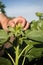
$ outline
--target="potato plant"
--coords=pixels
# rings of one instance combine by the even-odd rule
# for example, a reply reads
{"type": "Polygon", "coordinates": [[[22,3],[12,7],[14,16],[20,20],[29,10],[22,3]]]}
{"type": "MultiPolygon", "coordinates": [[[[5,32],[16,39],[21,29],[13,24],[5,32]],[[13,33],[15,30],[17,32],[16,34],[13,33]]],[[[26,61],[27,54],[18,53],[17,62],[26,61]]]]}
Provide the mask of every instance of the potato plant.
{"type": "Polygon", "coordinates": [[[9,30],[9,32],[7,32],[1,29],[0,29],[0,49],[4,50],[6,54],[8,55],[9,58],[0,57],[0,63],[1,65],[12,65],[13,64],[13,65],[19,65],[19,63],[21,63],[21,65],[24,65],[26,58],[30,61],[34,59],[41,58],[43,56],[43,13],[36,13],[36,14],[39,18],[38,20],[34,20],[30,23],[30,28],[25,31],[22,29],[21,25],[19,24],[14,27],[13,29],[12,27],[8,27],[9,30]],[[12,48],[10,48],[10,51],[8,51],[9,50],[9,48],[7,49],[4,46],[7,41],[12,45],[12,48]],[[9,41],[10,37],[13,35],[14,38],[13,43],[9,41]],[[23,57],[23,59],[22,59],[22,63],[18,61],[21,59],[21,57],[23,57]],[[12,54],[10,54],[10,51],[12,51],[11,49],[13,49],[13,53],[12,54]],[[13,53],[15,53],[13,54],[13,53]],[[9,60],[9,59],[11,59],[9,60]]]}

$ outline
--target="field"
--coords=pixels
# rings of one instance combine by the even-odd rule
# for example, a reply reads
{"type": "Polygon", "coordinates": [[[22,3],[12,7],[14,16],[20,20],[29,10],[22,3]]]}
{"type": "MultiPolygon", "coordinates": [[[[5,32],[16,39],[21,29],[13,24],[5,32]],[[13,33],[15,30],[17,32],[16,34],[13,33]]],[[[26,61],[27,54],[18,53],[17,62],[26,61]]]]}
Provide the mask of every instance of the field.
{"type": "Polygon", "coordinates": [[[25,31],[24,32],[20,24],[16,25],[16,27],[13,28],[12,27],[8,27],[9,30],[9,32],[5,32],[3,29],[0,29],[0,55],[1,55],[1,53],[3,53],[3,55],[2,56],[0,56],[0,58],[1,60],[0,60],[0,65],[43,65],[43,13],[40,13],[38,12],[36,13],[36,16],[38,17],[38,20],[33,20],[33,21],[31,21],[31,23],[30,23],[30,28],[25,31]],[[6,47],[7,44],[7,47],[6,47]],[[12,39],[11,38],[12,38],[12,39]],[[11,40],[10,40],[11,39],[11,40]]]}

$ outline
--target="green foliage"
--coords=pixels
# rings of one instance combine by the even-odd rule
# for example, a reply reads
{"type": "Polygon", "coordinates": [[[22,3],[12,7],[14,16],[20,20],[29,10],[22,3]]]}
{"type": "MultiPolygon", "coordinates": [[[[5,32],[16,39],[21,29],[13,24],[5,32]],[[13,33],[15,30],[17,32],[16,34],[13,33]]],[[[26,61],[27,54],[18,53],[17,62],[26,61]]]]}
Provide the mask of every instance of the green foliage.
{"type": "Polygon", "coordinates": [[[23,30],[20,24],[16,25],[14,28],[10,27],[9,26],[9,30],[13,35],[14,33],[15,37],[20,37],[18,36],[23,35],[23,30]]]}
{"type": "MultiPolygon", "coordinates": [[[[28,47],[26,49],[27,52],[26,55],[25,55],[25,53],[23,54],[22,55],[26,56],[29,60],[33,60],[34,58],[38,58],[42,56],[42,53],[43,53],[43,20],[42,19],[36,21],[34,20],[32,22],[30,26],[30,29],[28,29],[28,30],[24,31],[20,28],[17,26],[15,29],[12,30],[15,31],[14,35],[15,35],[16,39],[17,42],[16,43],[24,44],[25,43],[28,47]],[[21,33],[21,31],[23,32],[21,33]],[[22,34],[23,33],[23,35],[22,34]],[[17,28],[17,29],[16,28],[17,28]],[[29,45],[29,46],[28,45],[29,45]]],[[[25,48],[25,47],[22,48],[22,46],[19,51],[21,51],[22,49],[25,48]]]]}
{"type": "MultiPolygon", "coordinates": [[[[34,59],[35,58],[41,58],[39,57],[43,56],[43,19],[40,19],[36,21],[34,19],[32,22],[30,28],[30,32],[26,32],[26,35],[29,40],[30,38],[30,44],[34,45],[33,46],[33,48],[29,51],[27,52],[26,57],[29,58],[30,61],[34,59]]],[[[29,41],[28,42],[29,44],[29,41]]]]}
{"type": "Polygon", "coordinates": [[[5,10],[3,9],[5,9],[5,5],[0,1],[0,11],[4,14],[5,14],[5,10]]]}
{"type": "Polygon", "coordinates": [[[36,16],[40,17],[38,18],[40,19],[38,20],[43,19],[43,13],[39,12],[36,12],[36,16]]]}
{"type": "Polygon", "coordinates": [[[42,47],[40,48],[41,47],[37,48],[38,47],[34,48],[36,47],[32,48],[29,52],[27,52],[26,56],[29,60],[30,61],[34,59],[41,58],[43,56],[42,51],[43,53],[43,48],[42,47]]]}
{"type": "Polygon", "coordinates": [[[4,32],[6,31],[0,29],[0,45],[2,45],[8,40],[9,36],[7,33],[8,32],[4,32]]]}
{"type": "Polygon", "coordinates": [[[43,15],[43,13],[39,12],[36,12],[36,14],[39,18],[40,17],[43,15]]]}
{"type": "MultiPolygon", "coordinates": [[[[36,59],[41,57],[42,55],[43,57],[43,18],[40,18],[40,19],[36,21],[37,20],[33,20],[30,25],[30,28],[28,30],[24,31],[23,30],[20,24],[16,25],[14,28],[10,27],[8,27],[9,31],[9,33],[7,33],[3,30],[0,30],[0,44],[2,44],[7,41],[10,36],[11,38],[12,34],[15,38],[13,42],[13,45],[15,57],[14,59],[11,54],[7,53],[7,54],[10,58],[14,65],[20,65],[18,63],[20,58],[23,56],[24,56],[23,60],[22,65],[24,65],[25,59],[28,58],[29,60],[30,61],[36,58],[36,59]],[[14,60],[15,60],[15,61],[14,62],[14,60]]],[[[39,12],[38,15],[39,17],[39,12]]]]}
{"type": "Polygon", "coordinates": [[[43,42],[43,31],[40,31],[34,30],[29,33],[28,32],[26,36],[30,39],[38,42],[43,42]]]}
{"type": "Polygon", "coordinates": [[[1,57],[0,58],[0,65],[12,65],[11,61],[5,58],[1,57]]]}

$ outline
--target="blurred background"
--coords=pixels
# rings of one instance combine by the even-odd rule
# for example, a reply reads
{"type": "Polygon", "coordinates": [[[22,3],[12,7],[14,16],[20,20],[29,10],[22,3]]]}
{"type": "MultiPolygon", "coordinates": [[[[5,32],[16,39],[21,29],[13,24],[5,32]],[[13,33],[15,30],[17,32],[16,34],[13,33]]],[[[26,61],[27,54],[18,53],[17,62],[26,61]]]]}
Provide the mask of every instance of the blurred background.
{"type": "Polygon", "coordinates": [[[2,7],[5,7],[1,10],[5,9],[4,10],[3,12],[5,13],[6,11],[6,15],[10,17],[15,17],[22,16],[26,18],[27,20],[27,21],[31,22],[31,20],[37,19],[37,18],[35,14],[37,12],[43,12],[43,0],[0,0],[0,2],[2,2],[0,5],[3,4],[4,6],[2,7]]]}

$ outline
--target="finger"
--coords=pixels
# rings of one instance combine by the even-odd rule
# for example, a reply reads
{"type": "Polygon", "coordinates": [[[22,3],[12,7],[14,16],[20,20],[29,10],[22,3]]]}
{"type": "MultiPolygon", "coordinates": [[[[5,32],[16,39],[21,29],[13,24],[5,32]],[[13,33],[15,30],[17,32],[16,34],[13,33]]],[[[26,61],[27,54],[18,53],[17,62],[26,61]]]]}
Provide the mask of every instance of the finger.
{"type": "Polygon", "coordinates": [[[10,22],[9,20],[8,26],[15,27],[15,24],[13,20],[11,20],[10,22]]]}
{"type": "Polygon", "coordinates": [[[27,22],[26,26],[22,29],[25,30],[29,28],[30,24],[31,23],[27,22]]]}
{"type": "Polygon", "coordinates": [[[23,18],[19,18],[19,17],[15,19],[14,19],[16,26],[19,22],[22,26],[23,27],[24,27],[26,23],[26,20],[23,18]]]}
{"type": "Polygon", "coordinates": [[[27,23],[26,20],[22,20],[22,26],[23,28],[26,24],[27,23]]]}

